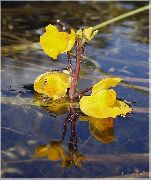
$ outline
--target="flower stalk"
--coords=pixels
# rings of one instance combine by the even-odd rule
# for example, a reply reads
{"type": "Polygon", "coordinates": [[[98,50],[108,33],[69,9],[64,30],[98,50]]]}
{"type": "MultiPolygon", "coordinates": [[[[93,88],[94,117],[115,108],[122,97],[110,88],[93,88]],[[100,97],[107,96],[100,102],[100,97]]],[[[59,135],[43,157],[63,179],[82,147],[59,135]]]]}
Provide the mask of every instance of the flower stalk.
{"type": "Polygon", "coordinates": [[[71,57],[70,52],[67,53],[68,57],[68,70],[70,74],[71,77],[73,73],[72,66],[71,57]]]}
{"type": "MultiPolygon", "coordinates": [[[[69,93],[69,97],[71,98],[71,101],[74,101],[74,99],[76,87],[78,80],[80,69],[80,64],[83,58],[84,47],[83,46],[80,42],[77,42],[76,47],[76,66],[74,72],[74,74],[72,71],[71,80],[71,85],[69,93]]],[[[72,68],[71,67],[71,62],[68,57],[68,64],[69,62],[68,67],[72,68]]]]}

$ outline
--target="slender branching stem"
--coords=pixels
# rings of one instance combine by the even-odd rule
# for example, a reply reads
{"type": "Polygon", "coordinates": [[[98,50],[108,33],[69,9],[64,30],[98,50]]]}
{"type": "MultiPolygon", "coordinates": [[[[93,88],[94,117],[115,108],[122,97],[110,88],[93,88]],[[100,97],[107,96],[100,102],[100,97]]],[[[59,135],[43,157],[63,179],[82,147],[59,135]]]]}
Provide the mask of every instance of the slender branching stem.
{"type": "Polygon", "coordinates": [[[75,100],[79,99],[87,92],[91,91],[92,89],[92,87],[88,87],[90,88],[87,88],[79,92],[78,91],[78,95],[77,93],[74,98],[75,98],[75,100]]]}
{"type": "Polygon", "coordinates": [[[68,57],[68,69],[70,73],[70,76],[74,75],[73,74],[72,65],[70,52],[67,53],[68,57]]]}
{"type": "Polygon", "coordinates": [[[80,44],[82,43],[77,42],[76,49],[76,65],[74,73],[72,73],[71,80],[71,85],[69,93],[69,95],[71,99],[72,102],[74,99],[76,87],[78,80],[80,69],[80,62],[81,62],[83,58],[83,54],[84,50],[83,45],[80,44]]]}
{"type": "Polygon", "coordinates": [[[69,148],[73,150],[77,150],[77,141],[78,139],[76,133],[76,121],[79,115],[76,111],[76,110],[72,105],[68,108],[70,108],[71,118],[71,133],[69,145],[69,148]]]}

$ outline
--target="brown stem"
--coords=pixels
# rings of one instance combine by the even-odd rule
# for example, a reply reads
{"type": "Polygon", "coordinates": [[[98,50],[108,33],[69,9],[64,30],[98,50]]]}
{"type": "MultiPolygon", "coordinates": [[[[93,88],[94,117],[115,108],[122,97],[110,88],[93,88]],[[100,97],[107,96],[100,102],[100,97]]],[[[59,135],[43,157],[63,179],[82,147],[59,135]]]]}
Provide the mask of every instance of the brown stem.
{"type": "Polygon", "coordinates": [[[69,70],[71,77],[73,73],[72,67],[71,58],[70,52],[67,52],[68,58],[68,70],[69,70]]]}
{"type": "Polygon", "coordinates": [[[69,149],[76,150],[77,150],[77,142],[78,138],[77,140],[76,129],[76,121],[79,115],[78,111],[77,113],[76,110],[71,104],[70,108],[71,116],[71,133],[69,145],[69,149]]]}
{"type": "Polygon", "coordinates": [[[82,61],[83,55],[83,46],[78,42],[77,41],[76,52],[76,65],[75,69],[74,74],[72,72],[71,81],[71,85],[69,95],[71,99],[72,102],[74,99],[75,91],[79,75],[80,69],[80,62],[82,61]]]}
{"type": "Polygon", "coordinates": [[[63,142],[67,131],[68,125],[68,124],[71,120],[71,113],[70,111],[64,123],[64,130],[62,136],[62,140],[63,142]]]}
{"type": "Polygon", "coordinates": [[[81,91],[76,95],[75,95],[74,99],[78,99],[76,98],[80,99],[85,93],[90,91],[91,89],[92,91],[92,87],[88,87],[90,88],[87,88],[81,91]]]}

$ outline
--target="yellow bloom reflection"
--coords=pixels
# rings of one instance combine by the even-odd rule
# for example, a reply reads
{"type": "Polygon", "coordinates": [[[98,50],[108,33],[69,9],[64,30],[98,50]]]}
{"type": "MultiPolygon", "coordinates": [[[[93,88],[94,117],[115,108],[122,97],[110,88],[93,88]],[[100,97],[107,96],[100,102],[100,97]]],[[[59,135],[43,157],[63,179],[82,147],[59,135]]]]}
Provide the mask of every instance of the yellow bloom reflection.
{"type": "Polygon", "coordinates": [[[68,112],[68,107],[70,102],[69,98],[64,97],[56,100],[51,101],[53,100],[51,98],[43,97],[44,96],[40,94],[35,92],[34,95],[34,103],[39,106],[43,106],[43,108],[47,110],[47,111],[56,115],[60,115],[65,113],[68,112]]]}
{"type": "Polygon", "coordinates": [[[74,165],[80,167],[81,167],[81,163],[86,161],[86,157],[81,154],[77,151],[71,149],[70,148],[68,152],[65,151],[63,147],[61,142],[57,141],[49,141],[51,142],[47,145],[41,145],[37,147],[36,146],[35,153],[34,157],[37,158],[43,158],[47,157],[50,161],[61,161],[62,167],[64,167],[68,168],[74,165]]]}
{"type": "Polygon", "coordinates": [[[116,99],[116,93],[113,89],[107,90],[110,86],[116,86],[120,80],[119,78],[115,79],[107,78],[94,85],[92,89],[92,93],[91,96],[83,96],[79,102],[81,111],[87,115],[92,117],[99,118],[106,118],[110,117],[114,118],[118,116],[118,115],[122,115],[124,116],[128,113],[132,111],[132,109],[125,103],[116,99]]]}
{"type": "Polygon", "coordinates": [[[62,147],[62,143],[60,142],[54,141],[50,141],[50,144],[46,145],[42,145],[38,146],[35,150],[35,157],[39,158],[46,157],[50,160],[53,161],[57,161],[62,159],[63,161],[65,158],[65,152],[63,148],[62,147]]]}
{"type": "Polygon", "coordinates": [[[34,84],[34,90],[37,92],[45,95],[52,98],[54,100],[65,96],[68,88],[70,88],[70,83],[71,83],[69,74],[63,72],[57,71],[53,71],[51,72],[47,72],[38,76],[35,81],[34,84]]]}
{"type": "Polygon", "coordinates": [[[81,167],[81,164],[86,161],[86,157],[77,151],[71,151],[71,153],[69,149],[69,152],[66,157],[65,161],[63,161],[62,166],[65,167],[69,168],[70,167],[74,165],[80,167],[81,167]]]}
{"type": "Polygon", "coordinates": [[[59,32],[56,27],[50,24],[46,28],[46,32],[41,36],[40,37],[40,43],[45,53],[54,59],[57,59],[57,56],[62,53],[70,51],[74,45],[75,41],[75,33],[73,29],[71,29],[71,34],[69,34],[66,32],[59,32]]]}
{"type": "Polygon", "coordinates": [[[89,121],[89,129],[91,133],[95,139],[102,142],[103,143],[110,143],[114,141],[115,140],[114,131],[114,120],[111,118],[109,118],[101,119],[88,116],[82,116],[82,114],[80,117],[80,121],[89,121]]]}

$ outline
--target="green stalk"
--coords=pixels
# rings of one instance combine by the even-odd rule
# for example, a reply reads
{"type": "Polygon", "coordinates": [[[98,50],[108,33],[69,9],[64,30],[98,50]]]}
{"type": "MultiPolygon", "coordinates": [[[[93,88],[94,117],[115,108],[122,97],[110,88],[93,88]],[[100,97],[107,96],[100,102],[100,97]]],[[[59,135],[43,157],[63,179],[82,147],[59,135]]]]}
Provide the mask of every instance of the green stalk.
{"type": "Polygon", "coordinates": [[[132,15],[136,14],[149,9],[151,8],[151,5],[147,5],[143,7],[142,7],[127,13],[121,15],[112,19],[106,21],[93,27],[93,31],[100,29],[100,28],[110,24],[118,21],[128,17],[132,15]]]}

